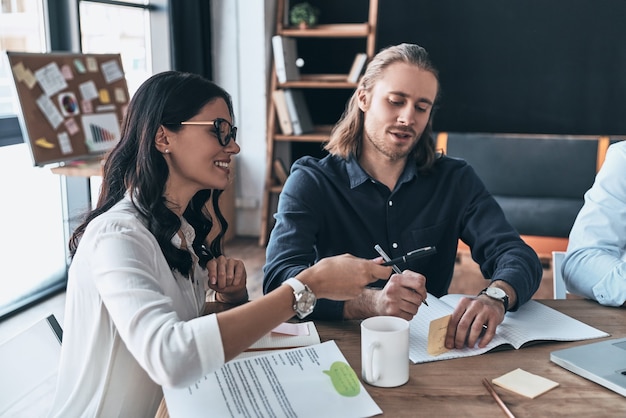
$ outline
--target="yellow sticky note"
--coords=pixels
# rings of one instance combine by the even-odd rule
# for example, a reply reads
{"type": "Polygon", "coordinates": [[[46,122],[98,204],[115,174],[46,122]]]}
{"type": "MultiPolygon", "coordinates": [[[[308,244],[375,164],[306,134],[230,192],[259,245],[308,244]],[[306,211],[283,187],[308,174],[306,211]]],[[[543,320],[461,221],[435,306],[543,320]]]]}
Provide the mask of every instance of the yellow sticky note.
{"type": "Polygon", "coordinates": [[[40,138],[34,141],[34,144],[38,146],[46,149],[50,149],[55,148],[55,145],[47,140],[46,138],[40,138]]]}
{"type": "Polygon", "coordinates": [[[528,372],[518,368],[518,369],[512,371],[492,380],[493,383],[503,388],[532,399],[558,386],[558,383],[546,378],[528,372]]]}
{"type": "Polygon", "coordinates": [[[427,351],[429,355],[437,356],[446,352],[450,350],[445,347],[445,339],[448,325],[451,315],[448,315],[431,321],[429,327],[428,342],[427,351]]]}
{"type": "Polygon", "coordinates": [[[100,102],[104,104],[108,104],[110,102],[110,98],[109,93],[107,89],[101,89],[100,88],[99,93],[100,102]]]}
{"type": "Polygon", "coordinates": [[[20,62],[15,65],[12,68],[14,75],[17,81],[22,81],[24,77],[23,75],[25,71],[25,68],[22,62],[20,62]]]}

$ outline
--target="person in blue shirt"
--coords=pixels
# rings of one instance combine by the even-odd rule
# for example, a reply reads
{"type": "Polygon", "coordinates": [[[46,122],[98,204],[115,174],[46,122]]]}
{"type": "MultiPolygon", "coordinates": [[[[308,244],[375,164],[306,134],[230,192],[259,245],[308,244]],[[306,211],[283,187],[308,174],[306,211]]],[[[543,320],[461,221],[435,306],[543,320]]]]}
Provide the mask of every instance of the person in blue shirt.
{"type": "Polygon", "coordinates": [[[576,219],[570,233],[567,252],[562,265],[562,274],[568,290],[572,293],[596,300],[601,304],[609,306],[624,306],[626,302],[626,140],[613,144],[608,148],[605,161],[597,175],[594,184],[585,194],[585,202],[576,219]]]}
{"type": "Polygon", "coordinates": [[[372,59],[325,147],[330,154],[324,158],[303,157],[294,163],[280,196],[274,225],[268,244],[264,269],[264,292],[270,292],[284,281],[326,257],[346,253],[373,259],[379,256],[373,247],[378,243],[392,259],[424,246],[436,246],[436,254],[400,265],[403,274],[392,274],[387,283],[380,282],[373,288],[365,289],[358,298],[344,302],[319,300],[312,317],[324,319],[358,319],[378,315],[392,315],[411,320],[429,294],[439,297],[446,294],[452,278],[459,238],[470,246],[473,258],[490,284],[480,295],[462,299],[451,317],[446,340],[446,347],[484,346],[492,339],[507,310],[514,310],[530,299],[541,283],[542,270],[538,257],[507,221],[501,209],[473,170],[465,161],[444,156],[436,151],[432,131],[432,120],[439,93],[438,74],[424,48],[413,44],[400,44],[383,49],[372,59]]]}

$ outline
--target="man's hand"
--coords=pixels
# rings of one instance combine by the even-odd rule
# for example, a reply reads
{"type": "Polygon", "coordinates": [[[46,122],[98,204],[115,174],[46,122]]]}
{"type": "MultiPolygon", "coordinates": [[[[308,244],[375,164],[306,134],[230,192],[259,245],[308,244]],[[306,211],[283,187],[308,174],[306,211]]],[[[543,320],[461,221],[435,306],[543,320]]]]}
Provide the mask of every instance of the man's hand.
{"type": "Polygon", "coordinates": [[[406,269],[402,274],[392,274],[385,286],[381,289],[365,289],[360,297],[351,301],[346,302],[344,306],[344,319],[360,319],[374,316],[383,315],[396,316],[408,320],[412,319],[427,296],[426,287],[426,278],[422,275],[406,269]]]}
{"type": "Polygon", "coordinates": [[[478,346],[483,348],[492,340],[495,335],[497,326],[504,320],[505,311],[503,303],[484,295],[474,297],[466,297],[462,298],[451,316],[448,326],[445,343],[446,348],[450,349],[454,348],[473,347],[480,338],[478,346]]]}

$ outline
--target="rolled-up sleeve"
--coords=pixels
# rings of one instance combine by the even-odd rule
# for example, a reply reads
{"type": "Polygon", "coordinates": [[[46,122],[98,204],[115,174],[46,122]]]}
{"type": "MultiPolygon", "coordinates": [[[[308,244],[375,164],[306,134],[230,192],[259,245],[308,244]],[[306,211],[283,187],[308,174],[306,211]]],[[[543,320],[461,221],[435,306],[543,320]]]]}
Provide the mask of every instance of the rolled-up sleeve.
{"type": "Polygon", "coordinates": [[[90,224],[91,229],[81,244],[81,250],[90,250],[82,247],[91,246],[92,256],[89,261],[94,283],[119,335],[132,355],[153,380],[159,384],[169,386],[187,386],[208,373],[213,372],[224,364],[224,355],[219,327],[215,315],[193,318],[181,318],[167,288],[175,286],[187,287],[199,305],[185,308],[193,310],[192,317],[203,307],[203,285],[184,278],[174,278],[156,242],[148,232],[140,233],[135,225],[120,220],[114,223],[95,220],[90,224]],[[177,279],[185,282],[176,284],[177,279]]]}

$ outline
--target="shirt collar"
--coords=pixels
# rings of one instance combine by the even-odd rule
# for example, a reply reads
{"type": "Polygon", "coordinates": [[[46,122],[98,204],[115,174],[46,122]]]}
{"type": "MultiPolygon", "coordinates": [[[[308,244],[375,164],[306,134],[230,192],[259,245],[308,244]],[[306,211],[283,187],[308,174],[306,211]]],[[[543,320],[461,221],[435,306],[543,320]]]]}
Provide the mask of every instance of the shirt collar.
{"type": "MultiPolygon", "coordinates": [[[[357,159],[351,154],[346,161],[346,168],[350,183],[350,188],[355,188],[367,181],[373,180],[372,178],[360,165],[357,159]]],[[[416,164],[406,164],[404,169],[398,181],[398,185],[408,182],[417,176],[417,168],[416,164]]]]}
{"type": "MultiPolygon", "coordinates": [[[[191,247],[192,244],[195,238],[195,231],[193,227],[192,227],[183,216],[179,217],[181,224],[180,229],[185,239],[187,246],[191,247]]],[[[182,240],[178,234],[174,234],[170,242],[177,248],[182,249],[182,240]]],[[[131,202],[130,192],[126,191],[124,198],[126,201],[131,202]]]]}

